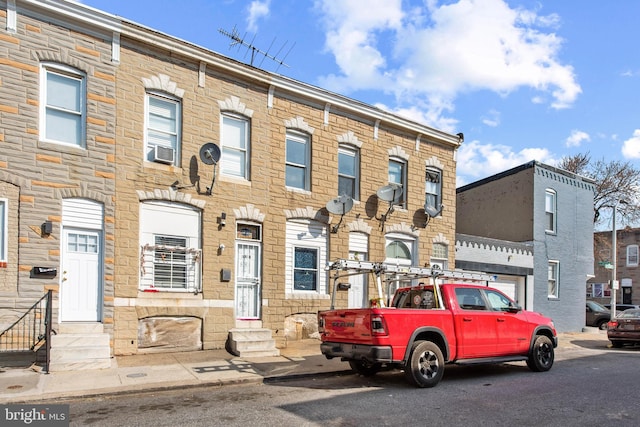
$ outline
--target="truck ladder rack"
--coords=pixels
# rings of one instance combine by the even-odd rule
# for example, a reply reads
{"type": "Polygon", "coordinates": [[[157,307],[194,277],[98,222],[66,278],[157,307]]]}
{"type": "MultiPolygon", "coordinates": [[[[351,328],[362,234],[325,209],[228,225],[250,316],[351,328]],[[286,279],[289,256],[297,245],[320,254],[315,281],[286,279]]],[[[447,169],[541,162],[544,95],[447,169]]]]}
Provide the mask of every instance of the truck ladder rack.
{"type": "Polygon", "coordinates": [[[459,280],[471,282],[487,282],[495,280],[495,276],[480,272],[475,272],[463,270],[444,270],[434,267],[408,267],[375,262],[340,259],[328,264],[327,270],[335,272],[334,277],[334,284],[331,302],[331,310],[335,305],[335,299],[338,283],[338,279],[359,274],[372,274],[376,277],[377,288],[379,296],[378,300],[381,306],[384,306],[384,297],[382,287],[382,275],[391,275],[394,279],[383,279],[387,283],[392,281],[411,280],[426,278],[432,279],[434,285],[436,285],[438,279],[459,280]]]}

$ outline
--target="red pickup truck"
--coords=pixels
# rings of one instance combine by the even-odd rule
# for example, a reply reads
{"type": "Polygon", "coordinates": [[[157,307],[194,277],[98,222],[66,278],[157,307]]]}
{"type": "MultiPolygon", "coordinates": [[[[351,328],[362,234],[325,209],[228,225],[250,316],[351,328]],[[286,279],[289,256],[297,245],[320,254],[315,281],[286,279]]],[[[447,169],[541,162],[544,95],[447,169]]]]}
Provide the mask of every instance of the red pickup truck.
{"type": "Polygon", "coordinates": [[[454,284],[422,285],[401,288],[396,291],[389,308],[370,308],[321,311],[318,316],[321,339],[321,351],[328,359],[339,357],[348,362],[353,370],[362,375],[373,375],[385,367],[402,369],[409,381],[419,387],[432,387],[438,384],[443,375],[445,364],[501,363],[511,361],[525,361],[531,370],[540,372],[550,370],[554,361],[554,349],[557,345],[557,334],[552,320],[538,313],[525,311],[500,291],[482,285],[454,284]]]}

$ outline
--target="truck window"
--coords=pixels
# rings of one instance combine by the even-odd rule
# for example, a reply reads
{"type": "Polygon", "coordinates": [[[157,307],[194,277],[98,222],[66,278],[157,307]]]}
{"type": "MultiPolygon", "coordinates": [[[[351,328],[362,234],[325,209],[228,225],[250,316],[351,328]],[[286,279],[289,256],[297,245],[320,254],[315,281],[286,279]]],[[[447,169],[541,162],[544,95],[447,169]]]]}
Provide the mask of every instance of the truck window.
{"type": "Polygon", "coordinates": [[[466,310],[488,310],[486,305],[479,289],[467,288],[456,288],[455,291],[456,296],[459,307],[466,310]]]}
{"type": "Polygon", "coordinates": [[[393,303],[393,306],[397,308],[426,309],[432,309],[437,307],[436,301],[434,294],[433,289],[412,289],[396,293],[393,303]]]}
{"type": "Polygon", "coordinates": [[[493,311],[507,311],[511,305],[511,301],[503,295],[495,291],[487,290],[486,294],[493,311]]]}

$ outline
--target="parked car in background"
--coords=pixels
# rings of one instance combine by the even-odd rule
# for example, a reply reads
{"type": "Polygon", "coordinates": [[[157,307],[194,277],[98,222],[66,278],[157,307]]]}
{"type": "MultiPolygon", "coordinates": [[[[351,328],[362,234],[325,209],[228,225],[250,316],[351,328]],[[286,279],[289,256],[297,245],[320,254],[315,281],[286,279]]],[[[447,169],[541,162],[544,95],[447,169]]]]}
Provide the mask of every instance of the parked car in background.
{"type": "Polygon", "coordinates": [[[586,325],[589,326],[597,327],[602,330],[607,329],[607,323],[611,318],[611,313],[609,309],[598,303],[594,301],[586,301],[586,325]]]}
{"type": "MultiPolygon", "coordinates": [[[[630,309],[640,309],[640,305],[628,304],[616,304],[616,310],[617,312],[621,312],[630,309]]],[[[610,310],[611,308],[611,304],[606,304],[603,306],[610,310]]]]}
{"type": "Polygon", "coordinates": [[[607,335],[611,343],[614,348],[619,348],[626,344],[640,344],[640,309],[629,309],[624,311],[623,311],[612,320],[608,322],[607,335]]]}

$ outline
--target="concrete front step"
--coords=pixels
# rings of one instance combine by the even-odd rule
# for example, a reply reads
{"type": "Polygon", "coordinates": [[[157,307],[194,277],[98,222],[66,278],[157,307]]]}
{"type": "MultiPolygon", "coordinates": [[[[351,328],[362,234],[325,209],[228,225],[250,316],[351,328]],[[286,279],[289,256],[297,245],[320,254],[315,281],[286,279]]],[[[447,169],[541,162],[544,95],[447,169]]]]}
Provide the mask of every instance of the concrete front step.
{"type": "Polygon", "coordinates": [[[276,347],[275,341],[271,336],[271,330],[262,328],[251,329],[245,328],[240,329],[233,329],[229,331],[229,351],[236,356],[245,357],[255,357],[278,356],[281,354],[276,347]]]}
{"type": "Polygon", "coordinates": [[[50,372],[89,369],[106,369],[111,367],[111,360],[110,339],[109,335],[103,332],[103,325],[99,323],[73,323],[69,324],[59,324],[58,333],[51,337],[50,363],[49,368],[50,372]]]}

